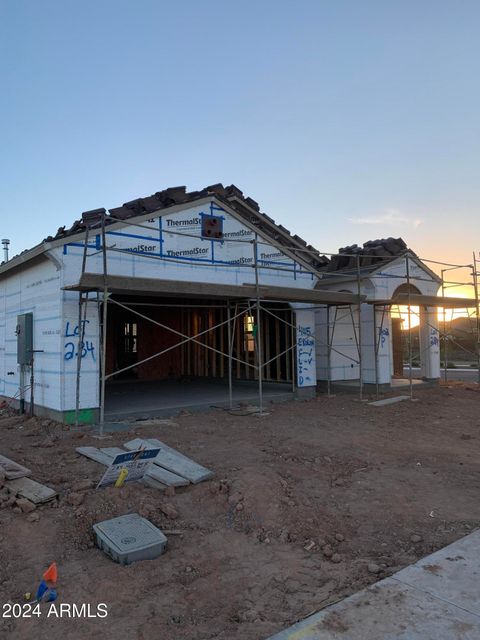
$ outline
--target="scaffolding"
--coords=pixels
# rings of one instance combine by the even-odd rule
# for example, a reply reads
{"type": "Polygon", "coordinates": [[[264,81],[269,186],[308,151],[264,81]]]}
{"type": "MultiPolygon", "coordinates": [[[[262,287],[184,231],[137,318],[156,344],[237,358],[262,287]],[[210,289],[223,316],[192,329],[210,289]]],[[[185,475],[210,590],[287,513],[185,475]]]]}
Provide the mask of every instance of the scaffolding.
{"type": "MultiPolygon", "coordinates": [[[[86,226],[80,279],[79,286],[69,288],[79,292],[78,314],[80,331],[78,336],[75,423],[79,423],[80,403],[81,353],[83,346],[86,314],[89,301],[89,293],[96,290],[96,299],[100,321],[101,364],[100,383],[100,430],[102,431],[105,420],[106,383],[110,378],[161,356],[172,350],[188,343],[193,343],[227,358],[228,366],[229,408],[233,406],[232,384],[233,380],[232,369],[234,363],[252,369],[258,384],[259,415],[264,412],[263,392],[264,372],[279,358],[286,357],[293,390],[295,386],[295,363],[294,354],[297,347],[296,335],[315,342],[314,332],[297,327],[291,318],[285,318],[278,314],[279,310],[271,309],[266,303],[278,302],[285,303],[283,298],[266,300],[265,295],[265,288],[260,281],[259,272],[263,269],[270,269],[269,265],[261,264],[258,259],[258,248],[261,243],[257,233],[252,241],[247,241],[252,245],[253,265],[255,277],[254,286],[237,288],[246,290],[247,296],[242,300],[232,300],[228,298],[226,302],[227,318],[210,326],[205,330],[189,335],[163,323],[157,321],[135,308],[136,304],[123,304],[112,295],[111,276],[109,276],[107,255],[109,251],[124,252],[115,246],[108,246],[106,239],[106,215],[102,214],[100,232],[102,241],[100,250],[89,253],[89,243],[90,225],[86,226]],[[128,366],[107,373],[107,342],[108,308],[113,305],[122,308],[140,318],[176,335],[180,341],[128,366]],[[234,355],[234,337],[240,335],[235,330],[241,320],[246,314],[255,319],[254,330],[254,363],[234,355]],[[285,325],[285,335],[289,335],[289,341],[285,340],[285,348],[271,355],[263,345],[263,337],[264,329],[262,319],[265,315],[272,317],[276,324],[285,325]],[[101,251],[103,272],[100,276],[102,286],[81,285],[85,281],[87,258],[96,255],[101,251]],[[201,340],[204,336],[227,325],[227,349],[214,347],[201,340]]],[[[308,291],[298,290],[296,295],[287,298],[287,302],[305,302],[310,309],[308,291]]],[[[314,292],[314,298],[331,297],[336,305],[342,302],[342,294],[314,292]]],[[[137,222],[121,221],[136,227],[143,226],[137,222]]],[[[274,268],[283,271],[288,269],[280,266],[274,268]]],[[[356,299],[355,296],[343,296],[343,298],[356,299]]],[[[193,234],[175,234],[189,237],[193,234]]],[[[281,287],[271,287],[280,291],[281,287]]]]}
{"type": "MultiPolygon", "coordinates": [[[[446,308],[474,308],[477,334],[475,353],[480,383],[479,290],[478,262],[474,253],[472,265],[449,265],[440,262],[420,259],[424,262],[441,266],[441,297],[419,296],[413,292],[415,282],[426,279],[411,273],[412,254],[407,251],[404,256],[405,273],[396,276],[374,275],[361,268],[361,256],[345,254],[355,258],[356,266],[354,270],[355,294],[316,288],[317,296],[307,294],[313,290],[298,289],[298,296],[272,296],[267,293],[283,288],[263,285],[260,280],[260,272],[272,269],[278,272],[292,272],[289,266],[265,264],[258,259],[260,245],[268,245],[255,232],[253,240],[222,239],[221,242],[246,243],[251,244],[254,284],[236,287],[240,293],[223,296],[225,302],[216,306],[226,312],[221,321],[191,335],[154,319],[136,308],[142,304],[151,308],[151,303],[124,303],[114,297],[116,277],[108,272],[108,253],[132,254],[128,250],[107,244],[107,216],[105,212],[100,215],[100,221],[85,221],[85,229],[83,250],[79,283],[64,289],[78,292],[78,335],[75,395],[75,424],[79,425],[80,405],[81,353],[84,345],[87,305],[96,302],[98,315],[101,358],[100,375],[100,409],[99,430],[103,433],[105,417],[106,382],[113,377],[161,356],[183,345],[193,344],[219,355],[227,361],[228,407],[233,409],[233,365],[251,370],[258,385],[258,415],[265,413],[263,393],[265,373],[273,363],[284,356],[288,362],[293,392],[297,378],[295,354],[298,348],[299,338],[308,340],[310,344],[325,348],[327,356],[327,392],[330,397],[333,385],[331,361],[333,353],[337,353],[359,367],[358,391],[360,401],[364,400],[364,382],[362,320],[363,305],[373,305],[373,335],[375,380],[374,384],[376,396],[380,394],[379,373],[379,355],[385,319],[395,309],[408,318],[408,381],[410,396],[413,400],[413,372],[412,317],[421,315],[414,310],[415,306],[443,308],[444,325],[442,332],[435,324],[427,323],[428,327],[437,332],[444,346],[444,380],[448,380],[448,342],[453,343],[446,330],[446,308]],[[108,309],[113,305],[120,308],[175,335],[179,341],[135,363],[107,373],[107,337],[108,309]],[[398,278],[407,283],[407,293],[388,300],[368,300],[363,293],[362,282],[364,278],[374,279],[380,277],[398,278]],[[310,310],[324,309],[326,313],[326,340],[322,340],[315,330],[301,329],[292,318],[296,303],[303,304],[310,310]],[[356,356],[349,355],[336,348],[334,339],[338,313],[341,308],[348,309],[355,341],[356,356]],[[474,293],[473,301],[448,298],[444,295],[448,287],[462,286],[466,283],[445,280],[445,273],[451,270],[470,268],[474,293]],[[254,362],[240,356],[234,345],[239,335],[238,326],[246,316],[253,319],[254,362]],[[277,348],[273,355],[268,351],[269,336],[263,336],[268,327],[265,321],[268,317],[273,318],[276,324],[284,327],[285,347],[280,353],[277,348]],[[101,254],[102,273],[88,282],[87,262],[89,257],[101,254]],[[203,339],[210,333],[226,329],[227,337],[218,345],[209,344],[203,339]],[[90,253],[89,237],[93,229],[101,238],[101,246],[90,253]],[[272,303],[289,304],[292,309],[288,318],[278,314],[279,310],[270,307],[272,303]],[[380,324],[377,320],[377,310],[381,313],[380,324]],[[89,297],[94,291],[97,298],[89,297]]],[[[305,258],[318,257],[319,253],[307,248],[284,247],[285,253],[301,264],[305,270],[320,279],[325,276],[325,272],[309,264],[305,258]]],[[[184,263],[180,257],[143,255],[142,257],[176,263],[184,263]]],[[[124,225],[152,230],[147,226],[132,220],[113,220],[124,225]]],[[[168,230],[169,234],[200,239],[200,235],[168,230]]],[[[333,279],[345,280],[345,272],[329,272],[328,276],[333,279]]],[[[400,256],[393,256],[386,264],[398,260],[400,256]]],[[[167,303],[161,306],[174,307],[179,305],[167,303]]],[[[202,269],[211,265],[206,263],[199,265],[202,269]]],[[[190,308],[203,305],[180,305],[190,308]]]]}

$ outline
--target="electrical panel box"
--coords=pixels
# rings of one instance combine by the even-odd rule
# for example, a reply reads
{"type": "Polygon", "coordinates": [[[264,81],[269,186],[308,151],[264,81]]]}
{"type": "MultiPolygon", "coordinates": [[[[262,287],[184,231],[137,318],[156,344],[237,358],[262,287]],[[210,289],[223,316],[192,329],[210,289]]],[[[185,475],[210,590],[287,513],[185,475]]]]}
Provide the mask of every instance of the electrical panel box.
{"type": "Polygon", "coordinates": [[[31,363],[33,352],[33,313],[26,313],[17,316],[16,334],[17,336],[17,363],[21,365],[26,365],[31,363]]]}
{"type": "Polygon", "coordinates": [[[204,215],[202,218],[201,234],[203,238],[219,239],[223,239],[223,219],[221,216],[217,216],[204,215]]]}

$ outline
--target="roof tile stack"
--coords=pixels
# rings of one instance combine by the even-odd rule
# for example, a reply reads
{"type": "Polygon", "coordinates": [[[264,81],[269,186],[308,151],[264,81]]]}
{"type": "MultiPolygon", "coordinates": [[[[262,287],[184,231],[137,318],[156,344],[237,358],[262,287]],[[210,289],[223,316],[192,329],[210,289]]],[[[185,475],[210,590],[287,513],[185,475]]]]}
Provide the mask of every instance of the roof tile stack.
{"type": "MultiPolygon", "coordinates": [[[[224,187],[220,182],[209,186],[199,191],[187,192],[185,186],[171,187],[144,198],[139,198],[125,203],[120,207],[109,209],[109,213],[105,217],[105,224],[108,225],[118,221],[157,212],[172,206],[185,203],[191,203],[211,195],[235,210],[244,220],[253,225],[277,243],[295,252],[298,257],[316,269],[327,266],[329,260],[310,245],[297,235],[292,236],[288,230],[281,225],[276,225],[273,219],[260,211],[258,203],[250,197],[245,197],[242,191],[234,185],[224,187]]],[[[44,241],[48,241],[64,238],[85,230],[87,225],[92,229],[100,227],[106,209],[97,209],[83,213],[81,219],[76,221],[69,229],[62,227],[58,229],[56,235],[47,237],[44,241]]]]}
{"type": "Polygon", "coordinates": [[[339,249],[338,254],[334,255],[331,259],[325,270],[328,272],[356,269],[358,264],[361,268],[370,267],[377,267],[382,263],[394,257],[404,254],[407,250],[407,246],[402,238],[396,238],[390,237],[385,239],[379,239],[366,242],[360,247],[356,244],[339,249]]]}

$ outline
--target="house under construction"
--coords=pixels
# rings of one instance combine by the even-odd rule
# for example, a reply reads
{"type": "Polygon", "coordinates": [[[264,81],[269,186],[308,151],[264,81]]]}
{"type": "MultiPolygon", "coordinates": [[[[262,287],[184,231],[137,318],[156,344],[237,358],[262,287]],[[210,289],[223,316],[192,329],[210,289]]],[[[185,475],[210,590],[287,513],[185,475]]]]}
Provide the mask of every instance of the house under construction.
{"type": "Polygon", "coordinates": [[[398,324],[390,312],[397,303],[420,311],[422,344],[422,372],[425,378],[436,380],[440,374],[436,309],[444,299],[436,297],[441,279],[399,241],[388,240],[375,249],[350,247],[330,259],[261,212],[257,203],[235,187],[216,184],[197,192],[187,192],[185,187],[170,188],[111,210],[100,209],[83,213],[81,220],[0,266],[0,396],[38,415],[47,415],[68,423],[105,421],[131,415],[147,415],[218,404],[226,406],[255,397],[261,409],[265,400],[314,394],[318,381],[328,386],[335,381],[357,381],[361,390],[366,384],[385,389],[403,364],[398,355],[398,324]]]}

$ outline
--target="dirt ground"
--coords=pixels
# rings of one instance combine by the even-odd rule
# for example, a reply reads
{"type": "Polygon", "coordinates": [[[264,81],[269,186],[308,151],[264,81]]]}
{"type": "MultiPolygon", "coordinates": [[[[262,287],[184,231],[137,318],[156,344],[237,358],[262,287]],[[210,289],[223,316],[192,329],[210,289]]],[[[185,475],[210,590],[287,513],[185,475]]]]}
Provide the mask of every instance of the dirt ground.
{"type": "Polygon", "coordinates": [[[4,499],[0,516],[0,602],[24,603],[24,592],[35,591],[43,571],[55,559],[59,566],[58,602],[88,604],[93,617],[100,602],[108,606],[108,617],[46,618],[48,604],[42,604],[42,617],[0,620],[0,638],[72,640],[263,640],[281,629],[473,531],[480,523],[480,394],[478,385],[461,383],[414,391],[417,399],[379,408],[360,402],[354,395],[321,396],[309,402],[274,405],[267,417],[234,416],[222,410],[173,418],[173,424],[138,426],[104,440],[42,420],[10,415],[5,409],[0,416],[1,453],[31,468],[33,478],[58,490],[59,504],[41,506],[32,514],[20,513],[4,499]],[[118,446],[134,436],[157,437],[215,471],[216,479],[177,490],[173,496],[136,484],[100,490],[85,487],[101,477],[104,467],[75,453],[76,446],[118,446]],[[140,562],[126,567],[116,564],[94,546],[91,523],[130,512],[139,512],[168,532],[168,551],[157,560],[140,562]]]}

